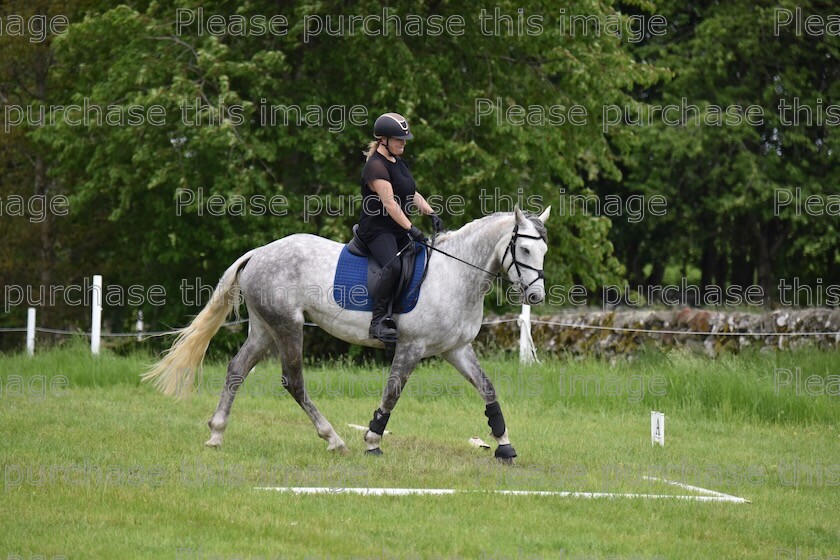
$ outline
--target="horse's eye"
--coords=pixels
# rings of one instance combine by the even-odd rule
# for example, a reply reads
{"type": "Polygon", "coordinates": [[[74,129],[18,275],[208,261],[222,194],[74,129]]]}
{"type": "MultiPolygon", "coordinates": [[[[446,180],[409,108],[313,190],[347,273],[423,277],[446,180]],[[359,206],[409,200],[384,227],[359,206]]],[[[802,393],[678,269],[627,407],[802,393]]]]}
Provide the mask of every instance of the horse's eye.
{"type": "Polygon", "coordinates": [[[523,252],[526,254],[530,254],[530,250],[527,248],[523,248],[523,252]]]}

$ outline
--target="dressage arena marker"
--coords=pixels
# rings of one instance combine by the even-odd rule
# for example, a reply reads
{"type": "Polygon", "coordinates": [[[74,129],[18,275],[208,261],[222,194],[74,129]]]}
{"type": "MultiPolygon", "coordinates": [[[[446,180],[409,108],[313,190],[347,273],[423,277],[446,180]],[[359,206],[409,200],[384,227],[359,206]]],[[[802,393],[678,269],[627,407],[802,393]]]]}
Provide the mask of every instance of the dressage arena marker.
{"type": "Polygon", "coordinates": [[[665,417],[664,413],[656,411],[651,411],[651,445],[659,444],[659,445],[664,447],[665,443],[665,417]]]}
{"type": "Polygon", "coordinates": [[[518,496],[550,496],[589,499],[613,499],[620,498],[643,499],[672,499],[688,501],[711,502],[752,503],[749,500],[707,489],[659,478],[644,476],[646,480],[656,481],[694,491],[704,495],[678,495],[627,493],[553,491],[499,490],[469,490],[418,488],[370,488],[348,487],[254,487],[255,490],[265,490],[302,495],[307,494],[352,494],[368,496],[442,495],[467,494],[474,494],[479,493],[518,496]]]}

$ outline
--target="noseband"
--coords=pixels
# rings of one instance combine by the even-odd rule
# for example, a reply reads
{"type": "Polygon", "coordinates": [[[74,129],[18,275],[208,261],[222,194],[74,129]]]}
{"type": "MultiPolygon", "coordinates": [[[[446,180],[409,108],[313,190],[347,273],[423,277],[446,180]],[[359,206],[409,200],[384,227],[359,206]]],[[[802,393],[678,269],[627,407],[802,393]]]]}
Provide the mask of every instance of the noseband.
{"type": "Polygon", "coordinates": [[[544,271],[533,267],[516,259],[516,242],[517,238],[523,238],[540,240],[542,237],[538,235],[534,235],[522,234],[518,232],[518,222],[514,227],[510,242],[502,258],[502,265],[509,252],[512,258],[511,263],[504,269],[507,273],[513,265],[515,266],[518,277],[518,282],[523,287],[523,291],[528,289],[532,285],[539,280],[544,278],[544,271]],[[538,272],[536,278],[526,286],[522,279],[522,268],[538,272]]]}

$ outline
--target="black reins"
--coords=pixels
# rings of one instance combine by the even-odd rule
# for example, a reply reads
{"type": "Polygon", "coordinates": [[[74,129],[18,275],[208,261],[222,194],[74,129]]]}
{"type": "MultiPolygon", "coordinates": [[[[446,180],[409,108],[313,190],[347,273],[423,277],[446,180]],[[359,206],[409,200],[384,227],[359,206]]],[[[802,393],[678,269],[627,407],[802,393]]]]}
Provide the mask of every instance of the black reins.
{"type": "MultiPolygon", "coordinates": [[[[518,222],[514,227],[510,241],[502,258],[502,267],[509,252],[512,260],[504,270],[508,272],[512,266],[516,266],[519,284],[523,286],[523,291],[539,280],[544,278],[544,271],[531,266],[518,260],[516,256],[516,239],[521,238],[534,239],[539,240],[544,238],[539,235],[531,235],[518,233],[518,222]],[[537,272],[536,278],[526,285],[522,280],[522,268],[537,272]]],[[[501,271],[494,274],[489,271],[440,249],[435,247],[437,232],[432,236],[432,244],[430,245],[422,241],[416,241],[428,249],[423,275],[415,290],[421,285],[427,274],[431,253],[435,251],[494,277],[511,284],[517,283],[501,275],[501,271]]],[[[405,250],[413,247],[414,240],[405,245],[395,256],[382,267],[380,273],[392,262],[400,257],[405,250]]]]}
{"type": "MultiPolygon", "coordinates": [[[[506,273],[515,264],[518,277],[518,282],[526,289],[540,279],[544,279],[544,271],[517,260],[516,255],[516,242],[517,238],[521,238],[534,239],[538,240],[543,239],[541,235],[534,235],[522,234],[518,232],[518,222],[514,227],[511,239],[502,258],[501,264],[504,265],[504,261],[509,252],[511,256],[511,263],[504,269],[506,273]],[[537,271],[537,277],[526,286],[522,280],[522,268],[537,271]]],[[[431,246],[423,242],[419,242],[432,251],[436,251],[446,256],[469,266],[501,280],[513,284],[517,283],[501,275],[501,271],[494,274],[489,271],[435,247],[433,238],[433,242],[431,246]]],[[[427,259],[426,266],[427,268],[429,259],[427,259]]],[[[424,273],[424,279],[426,273],[427,269],[424,273]]]]}

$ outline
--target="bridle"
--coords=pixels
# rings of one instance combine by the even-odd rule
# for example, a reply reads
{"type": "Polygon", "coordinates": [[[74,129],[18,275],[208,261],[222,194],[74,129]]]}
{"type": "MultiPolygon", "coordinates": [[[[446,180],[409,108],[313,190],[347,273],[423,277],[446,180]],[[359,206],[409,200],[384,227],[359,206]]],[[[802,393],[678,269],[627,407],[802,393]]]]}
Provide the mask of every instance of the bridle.
{"type": "Polygon", "coordinates": [[[518,278],[518,282],[522,287],[523,292],[540,279],[544,279],[544,271],[517,260],[516,255],[516,239],[521,238],[534,239],[538,240],[543,239],[541,235],[535,235],[522,234],[518,232],[518,222],[514,227],[510,242],[502,258],[502,265],[504,265],[504,261],[509,252],[511,256],[511,263],[505,269],[506,273],[515,265],[518,278]],[[537,272],[537,276],[529,284],[525,285],[522,279],[522,268],[537,272]]]}
{"type": "MultiPolygon", "coordinates": [[[[494,277],[500,277],[503,281],[521,285],[523,292],[540,279],[544,279],[544,270],[538,269],[520,261],[516,257],[516,240],[520,238],[535,239],[539,240],[544,238],[539,235],[534,235],[522,234],[518,232],[518,222],[514,227],[510,241],[502,258],[502,267],[509,253],[511,256],[511,261],[509,265],[503,269],[508,273],[511,267],[515,265],[518,278],[516,282],[512,281],[508,278],[501,276],[501,272],[494,274],[489,271],[444,251],[435,247],[434,244],[430,245],[420,242],[424,245],[431,251],[436,251],[444,255],[490,275],[494,277]],[[526,285],[522,279],[522,268],[537,271],[537,277],[532,281],[526,285]]],[[[426,264],[428,266],[429,259],[427,259],[426,264]]]]}

